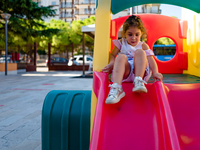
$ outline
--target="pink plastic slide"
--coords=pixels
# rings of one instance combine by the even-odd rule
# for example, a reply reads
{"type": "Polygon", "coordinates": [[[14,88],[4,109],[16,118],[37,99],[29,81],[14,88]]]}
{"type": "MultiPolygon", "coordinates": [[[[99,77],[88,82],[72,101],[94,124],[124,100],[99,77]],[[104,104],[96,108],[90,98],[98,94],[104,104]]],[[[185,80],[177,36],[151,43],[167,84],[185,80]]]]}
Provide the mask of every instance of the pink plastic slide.
{"type": "Polygon", "coordinates": [[[126,95],[119,103],[109,105],[105,104],[105,99],[107,96],[109,90],[108,85],[108,75],[100,72],[94,72],[93,76],[94,82],[94,92],[97,97],[97,104],[92,136],[91,139],[90,150],[167,150],[178,150],[182,149],[187,150],[195,150],[200,149],[200,98],[199,94],[200,90],[200,84],[171,84],[163,85],[163,83],[159,81],[147,85],[148,92],[147,94],[141,93],[132,93],[133,83],[123,83],[122,85],[126,95]]]}

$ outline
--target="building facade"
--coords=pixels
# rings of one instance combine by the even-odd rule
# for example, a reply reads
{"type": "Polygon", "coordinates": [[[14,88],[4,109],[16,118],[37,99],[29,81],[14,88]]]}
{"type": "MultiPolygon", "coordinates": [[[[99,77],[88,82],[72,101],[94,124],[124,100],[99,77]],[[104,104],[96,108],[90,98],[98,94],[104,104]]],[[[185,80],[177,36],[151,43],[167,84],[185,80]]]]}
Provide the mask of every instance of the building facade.
{"type": "Polygon", "coordinates": [[[144,5],[140,5],[133,7],[132,8],[132,14],[137,14],[146,13],[150,13],[161,14],[160,5],[161,4],[146,4],[144,5]]]}
{"type": "MultiPolygon", "coordinates": [[[[90,17],[91,16],[95,16],[96,6],[96,0],[31,0],[39,4],[39,6],[53,6],[53,9],[56,9],[56,14],[54,17],[44,18],[45,21],[48,22],[52,19],[58,20],[58,19],[62,20],[66,22],[70,22],[70,23],[74,20],[83,20],[90,17]]],[[[112,16],[113,19],[124,16],[133,14],[148,13],[153,13],[160,14],[161,12],[160,8],[160,4],[147,4],[145,5],[141,5],[126,9],[112,16]]]]}
{"type": "Polygon", "coordinates": [[[56,14],[54,17],[50,18],[44,18],[44,20],[48,22],[52,19],[58,20],[58,19],[62,20],[66,22],[71,22],[74,20],[83,20],[90,17],[91,16],[95,16],[96,4],[96,0],[33,0],[33,1],[38,3],[40,7],[45,6],[53,6],[53,9],[56,9],[56,14]]]}

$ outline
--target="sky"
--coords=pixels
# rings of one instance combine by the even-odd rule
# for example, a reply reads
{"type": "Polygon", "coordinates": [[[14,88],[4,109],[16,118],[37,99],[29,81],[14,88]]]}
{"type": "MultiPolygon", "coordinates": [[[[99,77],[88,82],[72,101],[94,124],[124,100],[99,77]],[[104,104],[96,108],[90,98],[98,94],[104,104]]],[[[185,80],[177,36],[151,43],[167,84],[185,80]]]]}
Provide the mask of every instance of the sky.
{"type": "Polygon", "coordinates": [[[162,15],[171,16],[175,16],[179,19],[181,19],[181,9],[182,7],[171,5],[165,4],[161,4],[160,9],[161,9],[161,13],[162,15]]]}

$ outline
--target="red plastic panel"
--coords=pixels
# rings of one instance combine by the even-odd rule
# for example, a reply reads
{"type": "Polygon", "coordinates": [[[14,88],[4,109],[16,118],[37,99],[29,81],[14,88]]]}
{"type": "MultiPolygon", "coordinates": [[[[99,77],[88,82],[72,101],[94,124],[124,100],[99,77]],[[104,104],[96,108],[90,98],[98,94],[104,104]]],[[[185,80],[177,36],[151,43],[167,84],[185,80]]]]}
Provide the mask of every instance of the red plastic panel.
{"type": "Polygon", "coordinates": [[[115,38],[117,32],[116,31],[116,23],[113,19],[111,22],[111,29],[110,36],[111,38],[115,38]]]}
{"type": "Polygon", "coordinates": [[[174,120],[178,136],[181,149],[186,150],[199,150],[200,148],[200,95],[199,97],[200,90],[200,86],[199,82],[194,84],[165,84],[168,88],[168,94],[167,94],[171,108],[171,110],[174,120]]]}
{"type": "Polygon", "coordinates": [[[188,68],[188,53],[186,52],[179,52],[178,62],[178,64],[179,62],[178,67],[183,70],[187,70],[188,68]]]}
{"type": "MultiPolygon", "coordinates": [[[[154,44],[158,39],[162,37],[166,37],[170,38],[175,42],[176,46],[176,53],[172,60],[166,61],[161,61],[155,58],[158,65],[159,71],[162,73],[167,73],[165,74],[171,73],[175,73],[182,74],[183,72],[182,68],[179,68],[179,62],[178,58],[180,53],[178,52],[183,52],[183,41],[182,37],[184,37],[185,33],[185,23],[183,23],[183,30],[180,29],[180,20],[176,18],[161,15],[153,14],[142,14],[138,15],[140,16],[147,31],[147,43],[150,47],[152,50],[154,44]],[[183,35],[181,38],[180,35],[180,30],[183,31],[183,35]]],[[[115,30],[116,32],[116,37],[112,36],[111,39],[118,39],[118,32],[124,21],[129,17],[127,16],[119,18],[115,19],[114,19],[116,26],[115,30]]],[[[112,48],[114,47],[112,43],[111,49],[112,48]]],[[[112,28],[112,33],[113,31],[113,26],[112,28]]]]}

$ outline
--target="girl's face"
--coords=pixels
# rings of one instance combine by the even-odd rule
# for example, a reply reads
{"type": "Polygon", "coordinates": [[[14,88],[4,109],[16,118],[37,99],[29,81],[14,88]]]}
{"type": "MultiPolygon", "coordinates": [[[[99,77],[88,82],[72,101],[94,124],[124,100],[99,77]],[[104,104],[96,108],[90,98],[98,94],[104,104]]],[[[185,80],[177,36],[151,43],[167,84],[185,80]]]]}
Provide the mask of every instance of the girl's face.
{"type": "Polygon", "coordinates": [[[128,27],[130,28],[126,31],[125,36],[128,43],[129,44],[132,46],[136,46],[140,40],[140,39],[142,35],[142,34],[141,30],[136,27],[128,27]]]}

